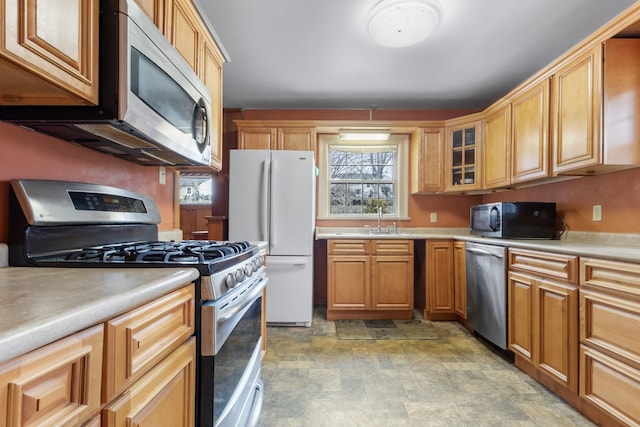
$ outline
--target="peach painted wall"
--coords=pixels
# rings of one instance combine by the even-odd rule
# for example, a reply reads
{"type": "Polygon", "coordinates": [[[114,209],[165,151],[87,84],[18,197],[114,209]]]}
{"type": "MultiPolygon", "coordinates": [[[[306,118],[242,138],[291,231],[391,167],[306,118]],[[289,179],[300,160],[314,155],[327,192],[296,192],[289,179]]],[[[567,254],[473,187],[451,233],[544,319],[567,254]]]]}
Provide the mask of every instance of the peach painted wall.
{"type": "Polygon", "coordinates": [[[569,229],[575,231],[608,232],[640,233],[640,168],[623,171],[613,172],[596,176],[586,176],[560,182],[504,192],[495,193],[483,196],[483,202],[506,201],[541,201],[556,202],[558,214],[565,219],[569,229]],[[596,222],[592,221],[592,205],[602,205],[602,222],[596,222]]]}
{"type": "MultiPolygon", "coordinates": [[[[407,221],[396,221],[398,227],[469,227],[469,207],[476,204],[482,203],[482,196],[435,195],[411,195],[409,198],[409,216],[411,219],[407,221]],[[431,223],[430,219],[430,213],[437,213],[437,223],[431,223]]],[[[320,227],[361,227],[374,224],[374,220],[318,220],[316,225],[320,227]]],[[[393,220],[383,220],[382,227],[392,224],[393,220]]]]}
{"type": "Polygon", "coordinates": [[[0,122],[0,242],[6,242],[8,238],[8,210],[9,180],[21,178],[77,181],[110,185],[134,191],[152,197],[159,207],[162,221],[159,225],[159,230],[168,230],[173,228],[173,209],[174,175],[168,172],[166,185],[160,185],[158,180],[159,172],[158,167],[137,165],[64,141],[9,124],[0,122]]]}

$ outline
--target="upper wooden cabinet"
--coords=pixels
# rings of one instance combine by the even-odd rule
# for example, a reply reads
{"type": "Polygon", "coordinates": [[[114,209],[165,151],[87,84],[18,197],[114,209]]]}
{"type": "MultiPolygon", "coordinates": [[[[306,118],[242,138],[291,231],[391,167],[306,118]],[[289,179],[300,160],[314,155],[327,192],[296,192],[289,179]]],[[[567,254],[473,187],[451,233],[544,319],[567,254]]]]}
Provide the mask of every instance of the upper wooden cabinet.
{"type": "Polygon", "coordinates": [[[443,177],[445,132],[444,128],[422,128],[418,129],[411,134],[411,149],[410,158],[411,168],[410,193],[420,193],[441,192],[444,188],[444,181],[443,177]]]}
{"type": "Polygon", "coordinates": [[[286,123],[270,124],[266,122],[261,122],[253,124],[241,121],[237,121],[238,129],[238,149],[286,150],[315,151],[316,145],[316,132],[315,127],[288,125],[286,123]]]}
{"type": "MultiPolygon", "coordinates": [[[[212,151],[211,156],[211,167],[217,170],[222,170],[222,66],[225,61],[218,47],[209,30],[190,0],[164,0],[164,8],[168,23],[164,27],[165,35],[181,54],[209,90],[212,99],[210,115],[211,134],[210,138],[212,151]]],[[[149,8],[155,11],[156,15],[160,16],[163,9],[160,5],[161,0],[146,0],[145,3],[150,3],[149,8]]]]}
{"type": "Polygon", "coordinates": [[[602,154],[599,142],[601,104],[602,48],[598,46],[570,62],[553,74],[552,87],[553,147],[553,173],[558,174],[586,166],[596,165],[601,159],[602,154]]]}
{"type": "Polygon", "coordinates": [[[445,191],[449,191],[460,192],[472,190],[477,190],[481,188],[480,172],[481,144],[481,135],[482,123],[480,114],[469,115],[462,118],[448,121],[446,125],[446,148],[444,173],[445,191]]]}
{"type": "Polygon", "coordinates": [[[316,135],[315,128],[304,127],[306,128],[287,127],[285,128],[278,128],[277,132],[278,136],[276,149],[281,150],[292,150],[315,151],[316,139],[316,135]]]}
{"type": "Polygon", "coordinates": [[[0,9],[2,28],[0,32],[0,105],[89,105],[98,103],[98,82],[99,0],[50,0],[46,1],[4,0],[0,9]]]}
{"type": "Polygon", "coordinates": [[[491,189],[508,187],[512,185],[539,180],[549,177],[549,93],[549,77],[528,84],[507,97],[500,100],[484,111],[484,126],[482,150],[482,189],[491,189]]]}
{"type": "Polygon", "coordinates": [[[134,0],[144,12],[148,15],[151,20],[160,30],[164,35],[170,34],[171,19],[170,14],[172,10],[171,6],[172,0],[134,0]]]}
{"type": "Polygon", "coordinates": [[[549,173],[549,78],[545,78],[541,81],[533,83],[515,94],[511,104],[512,124],[511,170],[511,183],[515,184],[548,177],[549,173]]]}
{"type": "Polygon", "coordinates": [[[511,183],[511,104],[501,102],[485,111],[484,122],[484,137],[482,153],[482,189],[488,189],[506,186],[511,183]]]}
{"type": "Polygon", "coordinates": [[[552,76],[552,144],[553,174],[589,174],[627,168],[640,165],[640,145],[637,137],[640,125],[640,39],[611,39],[564,63],[552,76]]]}

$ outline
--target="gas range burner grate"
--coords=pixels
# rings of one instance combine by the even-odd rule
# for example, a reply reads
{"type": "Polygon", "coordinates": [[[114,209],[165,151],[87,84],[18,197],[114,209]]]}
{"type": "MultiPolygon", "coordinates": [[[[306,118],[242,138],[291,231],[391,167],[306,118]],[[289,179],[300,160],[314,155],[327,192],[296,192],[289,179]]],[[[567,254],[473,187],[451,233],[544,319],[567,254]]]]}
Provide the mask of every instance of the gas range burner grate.
{"type": "Polygon", "coordinates": [[[64,259],[83,262],[123,263],[121,262],[136,263],[159,262],[165,263],[192,264],[205,263],[242,253],[248,250],[251,246],[247,241],[234,242],[223,242],[203,240],[186,240],[177,242],[173,241],[168,242],[158,241],[125,243],[86,247],[68,254],[64,259]]]}

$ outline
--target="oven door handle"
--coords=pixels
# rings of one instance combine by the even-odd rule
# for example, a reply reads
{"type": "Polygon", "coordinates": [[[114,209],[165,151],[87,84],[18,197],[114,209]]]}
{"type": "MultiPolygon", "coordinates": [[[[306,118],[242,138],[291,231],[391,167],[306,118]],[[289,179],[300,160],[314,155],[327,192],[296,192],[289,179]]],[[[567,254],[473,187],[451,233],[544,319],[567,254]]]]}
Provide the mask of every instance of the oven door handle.
{"type": "Polygon", "coordinates": [[[251,410],[250,416],[247,422],[247,426],[257,426],[260,414],[262,409],[264,398],[264,386],[262,381],[258,381],[255,386],[254,391],[254,395],[251,410]]]}
{"type": "Polygon", "coordinates": [[[249,306],[260,296],[268,281],[268,277],[264,277],[255,288],[251,290],[249,294],[241,298],[242,304],[238,303],[237,305],[231,307],[222,315],[218,319],[218,324],[223,324],[233,318],[239,313],[246,309],[249,306]]]}

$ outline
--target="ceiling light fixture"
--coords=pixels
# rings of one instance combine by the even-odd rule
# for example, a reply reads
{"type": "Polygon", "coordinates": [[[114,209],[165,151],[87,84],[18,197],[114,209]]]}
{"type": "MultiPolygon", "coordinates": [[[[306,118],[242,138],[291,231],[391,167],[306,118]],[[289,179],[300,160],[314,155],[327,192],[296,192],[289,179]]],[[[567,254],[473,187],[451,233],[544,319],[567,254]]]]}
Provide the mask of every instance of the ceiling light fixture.
{"type": "Polygon", "coordinates": [[[368,14],[366,21],[368,32],[375,42],[386,47],[404,47],[416,44],[424,40],[431,35],[438,25],[440,20],[441,12],[440,6],[437,0],[380,0],[368,14]]]}
{"type": "Polygon", "coordinates": [[[379,141],[388,140],[390,135],[390,130],[380,129],[381,130],[373,129],[369,130],[365,129],[361,130],[351,129],[341,129],[339,132],[339,136],[341,140],[346,141],[360,141],[364,140],[373,141],[371,140],[379,141]]]}

